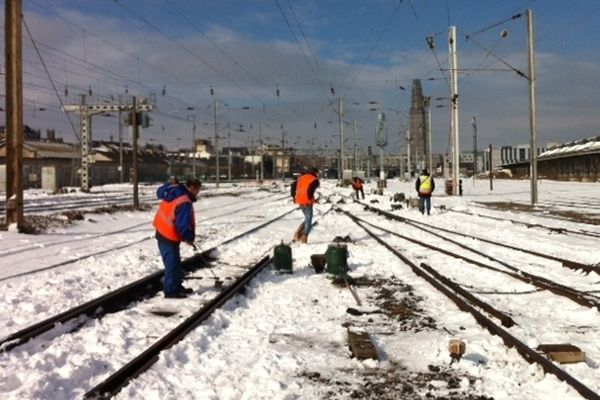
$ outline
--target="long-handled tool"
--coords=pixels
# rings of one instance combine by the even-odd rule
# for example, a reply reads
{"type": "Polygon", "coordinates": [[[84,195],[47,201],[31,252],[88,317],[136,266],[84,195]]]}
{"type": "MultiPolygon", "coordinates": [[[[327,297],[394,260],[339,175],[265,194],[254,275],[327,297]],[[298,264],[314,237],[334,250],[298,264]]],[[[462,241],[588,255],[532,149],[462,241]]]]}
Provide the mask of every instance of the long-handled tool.
{"type": "Polygon", "coordinates": [[[201,253],[195,244],[196,243],[192,243],[192,246],[196,255],[200,257],[205,262],[213,277],[215,279],[214,284],[215,288],[221,288],[223,285],[223,281],[221,281],[219,277],[215,274],[210,264],[201,254],[201,253]]]}

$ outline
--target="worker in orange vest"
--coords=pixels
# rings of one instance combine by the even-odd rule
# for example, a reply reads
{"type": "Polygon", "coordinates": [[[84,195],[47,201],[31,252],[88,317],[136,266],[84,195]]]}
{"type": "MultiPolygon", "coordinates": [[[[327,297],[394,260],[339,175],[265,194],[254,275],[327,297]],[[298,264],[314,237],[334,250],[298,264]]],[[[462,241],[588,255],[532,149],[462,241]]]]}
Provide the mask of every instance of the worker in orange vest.
{"type": "Polygon", "coordinates": [[[313,167],[302,175],[292,184],[291,193],[295,203],[298,204],[304,215],[304,221],[299,226],[294,235],[294,241],[302,241],[302,243],[307,243],[308,236],[312,228],[313,205],[316,203],[315,192],[320,184],[318,177],[318,169],[313,167]]]}
{"type": "Polygon", "coordinates": [[[197,199],[201,184],[197,178],[189,178],[184,186],[175,180],[162,185],[157,191],[157,196],[161,201],[155,216],[153,224],[156,230],[155,235],[164,266],[164,276],[163,289],[165,298],[184,298],[193,291],[182,286],[183,275],[181,267],[180,245],[181,241],[193,247],[195,236],[195,220],[193,204],[197,199]]]}
{"type": "Polygon", "coordinates": [[[355,191],[356,199],[359,200],[359,194],[361,194],[364,201],[364,197],[365,198],[363,186],[364,181],[360,178],[356,175],[353,179],[352,183],[352,187],[355,191]]]}

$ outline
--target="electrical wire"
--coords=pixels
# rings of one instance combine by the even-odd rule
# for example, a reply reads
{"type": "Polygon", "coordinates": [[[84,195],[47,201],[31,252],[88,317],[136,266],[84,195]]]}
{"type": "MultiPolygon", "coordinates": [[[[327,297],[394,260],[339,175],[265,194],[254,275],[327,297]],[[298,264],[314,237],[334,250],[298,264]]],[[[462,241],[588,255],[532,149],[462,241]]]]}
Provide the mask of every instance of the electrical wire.
{"type": "Polygon", "coordinates": [[[295,20],[299,30],[303,38],[305,43],[311,54],[313,60],[317,68],[324,80],[326,80],[326,79],[325,75],[311,46],[306,36],[298,18],[297,15],[294,10],[292,4],[290,0],[287,0],[288,5],[290,9],[295,20]]]}
{"type": "Polygon", "coordinates": [[[298,46],[316,81],[321,88],[325,93],[327,98],[329,98],[329,94],[319,79],[303,48],[302,47],[298,38],[291,25],[280,4],[278,0],[274,0],[284,20],[296,42],[298,46]]]}
{"type": "Polygon", "coordinates": [[[599,12],[600,12],[600,7],[591,10],[587,13],[576,18],[561,25],[549,32],[538,36],[536,42],[544,40],[556,34],[556,33],[564,31],[570,28],[574,25],[577,24],[591,16],[599,12]]]}
{"type": "Polygon", "coordinates": [[[24,16],[22,16],[22,21],[28,35],[42,64],[54,91],[54,92],[69,123],[77,140],[81,143],[81,138],[72,121],[69,114],[64,110],[64,105],[61,97],[60,96],[48,69],[47,70],[46,65],[40,53],[35,40],[34,40],[27,24],[24,16]]]}
{"type": "MultiPolygon", "coordinates": [[[[495,54],[492,50],[487,48],[471,37],[468,39],[487,52],[494,58],[506,66],[513,71],[518,75],[528,80],[529,80],[529,77],[524,73],[511,65],[503,59],[495,54]]],[[[463,36],[467,36],[464,34],[463,32],[463,36]]]]}
{"type": "Polygon", "coordinates": [[[263,82],[261,81],[236,60],[215,42],[199,28],[197,26],[189,17],[178,9],[170,0],[166,0],[167,4],[181,17],[185,20],[199,33],[216,49],[234,64],[261,86],[266,87],[268,86],[263,82]]]}
{"type": "Polygon", "coordinates": [[[37,0],[28,0],[31,2],[50,12],[71,25],[81,30],[90,34],[111,47],[118,50],[123,53],[133,58],[139,62],[141,62],[151,67],[162,74],[170,77],[177,81],[182,82],[178,77],[167,72],[161,68],[147,61],[142,59],[136,55],[122,48],[106,39],[100,35],[87,29],[72,21],[62,15],[57,13],[54,9],[46,6],[37,0]]]}
{"type": "Polygon", "coordinates": [[[367,63],[370,59],[372,55],[374,50],[387,30],[391,23],[395,17],[399,9],[402,4],[403,0],[399,0],[396,6],[387,21],[383,29],[379,35],[370,49],[368,54],[365,60],[355,75],[350,84],[346,90],[346,95],[350,91],[357,79],[360,74],[363,70],[367,63]]]}
{"type": "Polygon", "coordinates": [[[130,8],[125,5],[119,0],[114,0],[114,3],[118,5],[156,31],[185,52],[195,59],[199,61],[213,71],[253,98],[257,99],[261,104],[265,102],[261,98],[247,90],[234,80],[223,73],[218,69],[203,59],[186,47],[174,39],[169,36],[154,24],[153,24],[130,8]]]}
{"type": "Polygon", "coordinates": [[[495,23],[476,31],[465,35],[466,40],[469,40],[470,37],[483,33],[491,29],[504,24],[508,22],[510,22],[522,17],[523,13],[519,13],[514,15],[510,17],[495,23]]]}
{"type": "Polygon", "coordinates": [[[436,36],[440,33],[429,36],[426,39],[428,46],[432,52],[433,55],[436,62],[441,75],[445,82],[449,92],[451,92],[450,84],[448,78],[444,73],[444,70],[435,50],[435,46],[433,41],[435,36],[436,36]]]}

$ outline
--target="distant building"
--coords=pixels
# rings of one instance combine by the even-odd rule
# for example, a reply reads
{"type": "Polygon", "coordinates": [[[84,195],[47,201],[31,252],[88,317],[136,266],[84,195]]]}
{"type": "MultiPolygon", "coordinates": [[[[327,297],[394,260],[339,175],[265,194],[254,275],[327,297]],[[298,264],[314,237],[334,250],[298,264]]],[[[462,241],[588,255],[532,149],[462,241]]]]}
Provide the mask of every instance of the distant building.
{"type": "Polygon", "coordinates": [[[423,96],[421,81],[418,79],[414,79],[412,85],[410,115],[410,162],[409,171],[419,170],[427,166],[428,144],[426,109],[426,103],[430,99],[423,96]]]}
{"type": "MultiPolygon", "coordinates": [[[[81,155],[78,144],[64,143],[61,138],[56,138],[54,131],[49,130],[46,138],[42,138],[38,131],[30,130],[26,136],[34,140],[26,139],[23,144],[23,188],[41,188],[51,191],[55,191],[66,186],[79,186],[81,181],[79,176],[81,155]]],[[[91,185],[98,185],[120,182],[120,158],[119,143],[104,141],[94,141],[91,145],[90,170],[91,185]]],[[[168,176],[168,163],[165,151],[158,146],[145,145],[138,148],[139,180],[148,182],[165,180],[168,176]]],[[[131,145],[123,142],[123,174],[124,182],[130,182],[133,165],[133,149],[131,145]]],[[[6,187],[6,141],[0,141],[0,187],[6,187]]]]}
{"type": "MultiPolygon", "coordinates": [[[[557,180],[580,181],[590,182],[600,181],[600,136],[598,136],[552,146],[547,149],[538,156],[538,176],[557,180]]],[[[528,177],[530,173],[530,165],[529,160],[520,162],[503,164],[503,168],[510,169],[514,177],[528,177]]]]}

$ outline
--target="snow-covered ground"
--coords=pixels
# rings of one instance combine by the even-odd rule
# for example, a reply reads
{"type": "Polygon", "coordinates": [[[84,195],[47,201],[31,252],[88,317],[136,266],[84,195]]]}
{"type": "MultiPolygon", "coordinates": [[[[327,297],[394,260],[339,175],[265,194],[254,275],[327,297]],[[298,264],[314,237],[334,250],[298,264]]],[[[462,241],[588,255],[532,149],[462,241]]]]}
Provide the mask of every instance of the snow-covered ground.
{"type": "MultiPolygon", "coordinates": [[[[282,275],[269,268],[255,279],[244,295],[236,297],[174,347],[163,353],[156,364],[117,394],[119,399],[247,399],[432,398],[577,399],[581,396],[569,386],[527,362],[464,313],[343,214],[328,210],[340,199],[347,200],[337,205],[385,228],[455,251],[484,263],[489,261],[406,225],[381,218],[348,201],[352,190],[335,187],[335,182],[324,181],[315,213],[317,223],[307,245],[293,244],[294,274],[282,275]],[[348,289],[334,285],[326,274],[316,274],[309,265],[311,254],[324,253],[333,237],[348,235],[355,241],[349,245],[350,276],[359,279],[355,289],[363,304],[359,308],[348,289]],[[347,327],[369,332],[379,352],[379,361],[358,361],[350,357],[346,341],[347,327]],[[448,340],[463,339],[468,349],[462,360],[449,366],[448,340]],[[404,317],[378,313],[390,305],[409,310],[404,317]],[[347,313],[349,307],[376,313],[358,316],[347,313]]],[[[152,211],[86,214],[84,220],[40,235],[0,232],[0,307],[0,338],[163,268],[151,227],[152,211]]],[[[73,399],[82,395],[151,344],[217,292],[205,268],[192,274],[185,283],[196,292],[186,300],[154,298],[98,320],[89,320],[75,333],[60,335],[70,327],[56,329],[0,355],[0,396],[4,399],[73,399]],[[155,307],[176,308],[178,315],[160,318],[150,312],[155,307]]],[[[463,197],[444,196],[441,180],[434,196],[432,216],[427,217],[410,208],[394,212],[427,226],[433,225],[476,235],[586,264],[598,264],[597,238],[553,232],[451,211],[456,210],[600,234],[600,227],[551,217],[548,210],[557,209],[600,214],[600,184],[540,181],[540,207],[537,213],[492,210],[476,202],[498,201],[529,202],[529,182],[496,180],[492,192],[487,181],[465,181],[463,197]]],[[[593,390],[600,392],[600,315],[598,309],[582,306],[497,272],[490,272],[381,232],[377,232],[415,263],[425,262],[512,317],[517,324],[508,330],[533,348],[540,343],[573,343],[587,353],[586,362],[561,366],[593,390]]],[[[261,188],[254,185],[227,186],[218,190],[210,187],[195,205],[199,248],[207,249],[294,208],[287,195],[289,188],[274,182],[261,188]]],[[[289,241],[302,216],[297,210],[278,221],[218,249],[214,271],[222,278],[233,277],[284,241],[289,241]]],[[[600,276],[572,271],[555,262],[455,236],[451,237],[519,268],[591,294],[600,291],[600,276]]],[[[370,194],[373,184],[366,185],[366,202],[389,211],[392,193],[414,194],[414,183],[390,181],[384,196],[370,194]]],[[[27,196],[31,201],[60,202],[62,197],[28,191],[27,196]]],[[[100,189],[109,194],[125,190],[121,184],[100,189]]],[[[182,257],[190,257],[194,251],[183,245],[182,257]]],[[[71,195],[85,200],[85,194],[71,195]]]]}

